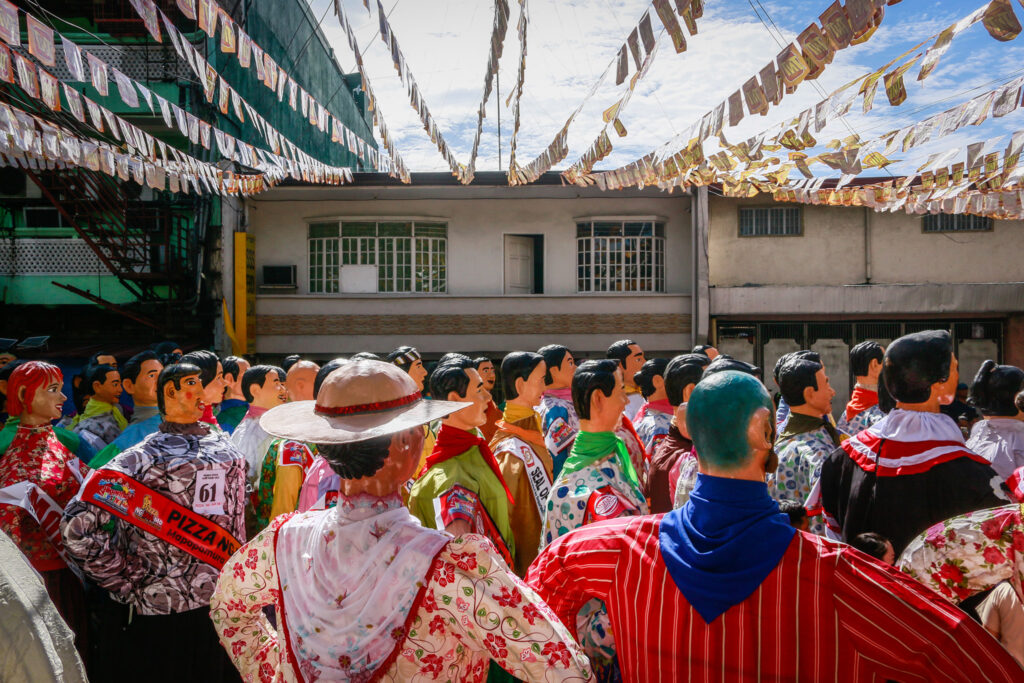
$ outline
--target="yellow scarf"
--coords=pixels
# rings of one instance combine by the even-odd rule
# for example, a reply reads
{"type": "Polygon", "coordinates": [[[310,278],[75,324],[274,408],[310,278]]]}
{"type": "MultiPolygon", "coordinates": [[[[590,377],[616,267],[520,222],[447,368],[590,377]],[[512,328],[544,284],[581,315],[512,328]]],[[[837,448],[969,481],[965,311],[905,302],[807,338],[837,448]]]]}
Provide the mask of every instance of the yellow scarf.
{"type": "Polygon", "coordinates": [[[123,431],[127,426],[127,420],[116,405],[90,398],[85,407],[83,413],[75,417],[72,423],[72,427],[76,426],[84,419],[98,417],[107,413],[111,413],[119,428],[123,431]]]}
{"type": "Polygon", "coordinates": [[[639,386],[631,386],[627,384],[625,387],[625,392],[627,395],[640,394],[642,393],[639,386]]]}
{"type": "MultiPolygon", "coordinates": [[[[546,448],[543,437],[539,415],[531,408],[513,403],[507,401],[501,420],[496,424],[498,431],[516,436],[542,450],[546,448]],[[526,424],[518,425],[521,421],[526,424]]],[[[496,442],[492,437],[492,443],[496,442]]]]}
{"type": "Polygon", "coordinates": [[[541,432],[541,426],[539,416],[532,408],[510,402],[506,402],[502,418],[505,422],[510,424],[515,423],[532,418],[531,429],[541,432]]]}

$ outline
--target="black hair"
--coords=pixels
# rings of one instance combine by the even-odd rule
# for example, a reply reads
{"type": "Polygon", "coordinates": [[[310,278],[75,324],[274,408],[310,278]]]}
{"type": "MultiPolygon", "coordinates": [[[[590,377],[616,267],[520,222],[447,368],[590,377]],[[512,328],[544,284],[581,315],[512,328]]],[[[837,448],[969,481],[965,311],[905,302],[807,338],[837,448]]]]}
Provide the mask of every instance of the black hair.
{"type": "Polygon", "coordinates": [[[865,532],[856,536],[850,541],[850,545],[854,548],[879,560],[883,560],[886,554],[889,541],[886,537],[874,532],[865,532]]]}
{"type": "Polygon", "coordinates": [[[217,366],[220,361],[216,355],[212,351],[200,349],[188,353],[183,355],[180,362],[192,364],[200,368],[201,372],[200,376],[200,380],[204,388],[215,379],[217,371],[217,366]]]}
{"type": "Polygon", "coordinates": [[[111,353],[105,351],[101,351],[92,355],[86,365],[94,366],[99,364],[98,359],[102,356],[109,356],[114,357],[116,363],[116,357],[111,353]]]}
{"type": "Polygon", "coordinates": [[[578,366],[574,374],[571,385],[572,400],[577,414],[580,419],[590,419],[590,403],[593,392],[598,389],[606,396],[610,396],[614,391],[616,384],[615,372],[621,367],[616,359],[604,359],[602,360],[588,360],[578,366]]]}
{"type": "Polygon", "coordinates": [[[181,380],[186,377],[194,375],[201,375],[202,371],[200,367],[194,364],[185,361],[165,366],[158,375],[156,388],[158,409],[161,415],[165,415],[164,387],[169,382],[173,382],[174,388],[180,391],[181,387],[181,380]]]}
{"type": "Polygon", "coordinates": [[[475,366],[456,361],[438,364],[430,375],[429,386],[432,398],[446,401],[449,393],[454,390],[459,397],[466,397],[469,386],[469,377],[466,369],[475,369],[475,366]]]}
{"type": "Polygon", "coordinates": [[[1014,402],[1017,394],[1024,390],[1024,371],[1013,365],[997,365],[994,360],[984,360],[974,379],[968,403],[976,408],[984,415],[1010,417],[1016,416],[1018,411],[1014,402]]]}
{"type": "Polygon", "coordinates": [[[469,356],[465,354],[457,352],[450,352],[441,356],[441,357],[438,361],[438,365],[449,363],[455,361],[465,364],[464,367],[470,367],[475,368],[477,367],[474,360],[469,356]]]}
{"type": "Polygon", "coordinates": [[[167,341],[161,342],[153,345],[152,350],[159,356],[166,355],[172,353],[175,349],[179,349],[180,345],[173,341],[167,341]]]}
{"type": "Polygon", "coordinates": [[[554,367],[560,367],[564,361],[566,356],[570,354],[570,350],[566,347],[561,345],[551,344],[540,348],[537,352],[544,360],[546,364],[545,381],[545,385],[550,385],[553,381],[551,370],[554,367]]]}
{"type": "Polygon", "coordinates": [[[713,348],[713,345],[705,344],[700,344],[693,347],[691,354],[699,354],[708,357],[707,350],[713,348]]]}
{"type": "Polygon", "coordinates": [[[287,373],[293,365],[294,365],[302,359],[299,354],[293,354],[287,356],[284,358],[280,367],[287,373]]]}
{"type": "Polygon", "coordinates": [[[1024,413],[1024,390],[1023,390],[1017,394],[1014,401],[1016,408],[1024,413]]]}
{"type": "Polygon", "coordinates": [[[416,360],[422,360],[421,354],[415,347],[409,346],[400,346],[385,356],[385,362],[391,363],[401,368],[407,372],[416,360]]]}
{"type": "Polygon", "coordinates": [[[809,387],[819,390],[816,373],[824,368],[822,364],[811,360],[795,357],[791,357],[781,368],[779,374],[779,385],[782,396],[791,407],[799,406],[805,404],[804,390],[809,387]]]}
{"type": "Polygon", "coordinates": [[[364,352],[359,352],[351,356],[350,360],[381,360],[380,356],[371,352],[363,351],[364,352]]]}
{"type": "Polygon", "coordinates": [[[773,378],[778,386],[779,380],[779,374],[782,367],[785,363],[791,359],[803,359],[818,363],[821,363],[820,353],[805,349],[787,353],[779,357],[773,369],[773,378]]]}
{"type": "Polygon", "coordinates": [[[669,361],[664,358],[655,358],[647,360],[638,372],[634,373],[633,379],[635,384],[640,388],[642,397],[646,399],[656,391],[653,382],[654,377],[660,376],[663,377],[669,361]]]}
{"type": "Polygon", "coordinates": [[[474,364],[475,368],[479,370],[480,366],[487,363],[493,363],[491,358],[485,356],[481,356],[473,359],[472,360],[474,364]]]}
{"type": "Polygon", "coordinates": [[[544,357],[537,353],[525,351],[513,351],[505,356],[501,364],[501,370],[502,384],[506,399],[514,399],[518,397],[518,392],[516,388],[516,380],[521,378],[526,381],[540,363],[544,362],[544,357]]]}
{"type": "Polygon", "coordinates": [[[683,395],[686,388],[699,382],[705,368],[710,362],[707,356],[697,353],[690,353],[674,357],[667,365],[663,374],[668,402],[675,408],[683,403],[683,395]]]}
{"type": "Polygon", "coordinates": [[[791,500],[783,500],[778,502],[779,510],[784,514],[788,515],[791,525],[796,528],[800,527],[802,523],[807,517],[807,512],[805,507],[799,502],[791,500]]]}
{"type": "Polygon", "coordinates": [[[385,464],[389,455],[393,434],[382,436],[351,443],[335,444],[316,444],[318,453],[324,457],[333,471],[344,479],[358,479],[371,476],[377,473],[385,464]]]}
{"type": "Polygon", "coordinates": [[[313,390],[314,398],[316,398],[323,383],[332,372],[350,361],[342,357],[338,357],[331,360],[324,364],[317,373],[314,382],[313,390]]]}
{"type": "Polygon", "coordinates": [[[231,375],[234,379],[236,381],[240,379],[239,371],[240,369],[240,362],[245,362],[245,359],[234,355],[221,359],[223,376],[231,375]]]}
{"type": "Polygon", "coordinates": [[[726,371],[736,371],[751,375],[760,379],[760,369],[756,366],[734,358],[725,354],[721,354],[705,367],[701,379],[705,379],[715,374],[726,371]]]}
{"type": "Polygon", "coordinates": [[[285,379],[285,373],[282,367],[268,365],[256,365],[247,370],[243,375],[242,380],[242,393],[247,402],[253,403],[254,397],[250,389],[251,385],[256,384],[262,387],[265,383],[267,375],[271,372],[275,372],[278,376],[278,380],[283,382],[285,379]]]}
{"type": "Polygon", "coordinates": [[[866,376],[869,371],[870,362],[875,359],[881,363],[884,358],[884,350],[881,345],[874,341],[864,341],[854,346],[850,351],[849,355],[851,372],[855,377],[866,376]]]}
{"type": "Polygon", "coordinates": [[[616,342],[609,346],[606,352],[606,358],[616,360],[621,367],[625,368],[626,364],[626,360],[630,355],[630,351],[629,347],[633,345],[637,345],[636,342],[630,339],[624,339],[616,342]]]}
{"type": "Polygon", "coordinates": [[[884,380],[885,372],[884,368],[879,374],[877,390],[878,398],[878,408],[886,415],[895,408],[896,402],[888,390],[884,380]]]}
{"type": "Polygon", "coordinates": [[[120,373],[122,381],[126,379],[136,382],[142,366],[146,361],[155,360],[159,361],[159,357],[154,351],[146,350],[137,354],[132,357],[120,367],[120,373]]]}
{"type": "Polygon", "coordinates": [[[117,368],[106,364],[90,365],[86,367],[83,382],[85,385],[85,390],[91,395],[94,391],[93,386],[94,382],[99,382],[102,386],[107,380],[107,375],[112,372],[118,373],[117,368]]]}
{"type": "Polygon", "coordinates": [[[942,330],[930,330],[909,334],[901,337],[890,344],[885,352],[883,364],[887,389],[896,401],[908,403],[923,403],[929,399],[932,385],[947,381],[950,375],[953,349],[952,340],[948,331],[942,330]]]}

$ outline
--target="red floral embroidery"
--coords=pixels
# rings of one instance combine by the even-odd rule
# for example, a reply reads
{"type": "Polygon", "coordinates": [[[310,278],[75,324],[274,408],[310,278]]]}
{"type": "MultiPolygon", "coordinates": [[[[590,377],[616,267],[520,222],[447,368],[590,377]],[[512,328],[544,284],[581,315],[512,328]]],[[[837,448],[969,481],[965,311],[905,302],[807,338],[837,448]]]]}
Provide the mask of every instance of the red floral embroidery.
{"type": "Polygon", "coordinates": [[[229,627],[224,629],[223,634],[222,632],[223,637],[230,639],[237,633],[237,629],[229,627]]]}
{"type": "Polygon", "coordinates": [[[527,603],[523,608],[522,613],[524,618],[531,626],[535,624],[536,619],[542,617],[541,611],[532,603],[527,603]]]}
{"type": "Polygon", "coordinates": [[[430,674],[432,678],[436,679],[441,672],[443,667],[443,659],[439,656],[435,654],[427,654],[420,661],[421,671],[426,674],[430,674]]]}
{"type": "Polygon", "coordinates": [[[406,630],[404,626],[393,628],[390,634],[391,638],[396,642],[400,642],[404,640],[406,634],[406,630]]]}
{"type": "Polygon", "coordinates": [[[452,553],[452,557],[455,561],[457,566],[464,571],[471,571],[477,568],[477,559],[474,553],[452,553]]]}
{"type": "Polygon", "coordinates": [[[1012,534],[1012,538],[1013,546],[1014,550],[1024,552],[1024,534],[1020,531],[1015,529],[1012,534]]]}
{"type": "Polygon", "coordinates": [[[552,664],[559,664],[564,668],[568,667],[570,659],[570,654],[566,645],[562,642],[547,642],[542,649],[542,654],[548,657],[552,664]]]}
{"type": "Polygon", "coordinates": [[[434,615],[429,625],[429,632],[432,636],[436,632],[443,632],[445,629],[445,623],[443,618],[439,615],[434,615]]]}
{"type": "Polygon", "coordinates": [[[245,570],[240,562],[235,562],[233,565],[233,577],[237,580],[244,580],[245,576],[245,570]]]}
{"type": "Polygon", "coordinates": [[[247,558],[245,561],[245,566],[252,570],[256,569],[259,554],[257,549],[251,548],[248,553],[247,558]]]}
{"type": "Polygon", "coordinates": [[[467,678],[474,683],[482,683],[486,678],[488,671],[488,660],[484,659],[477,659],[467,672],[467,678]]]}
{"type": "Polygon", "coordinates": [[[241,640],[232,643],[232,654],[236,657],[241,655],[245,648],[245,642],[241,640]]]}
{"type": "Polygon", "coordinates": [[[432,578],[438,582],[443,587],[454,582],[454,565],[445,562],[437,565],[432,578]]]}
{"type": "Polygon", "coordinates": [[[507,607],[517,607],[522,600],[522,594],[507,587],[502,587],[499,593],[495,598],[499,605],[507,607]]]}
{"type": "Polygon", "coordinates": [[[266,683],[272,683],[274,676],[274,671],[272,666],[269,663],[265,662],[261,664],[259,669],[260,681],[266,683]]]}
{"type": "Polygon", "coordinates": [[[999,540],[1003,534],[1004,520],[997,517],[993,517],[981,523],[981,531],[986,537],[992,540],[999,540]]]}
{"type": "Polygon", "coordinates": [[[431,589],[426,592],[422,602],[422,606],[425,611],[429,613],[433,612],[437,610],[437,604],[435,598],[434,591],[431,589]]]}
{"type": "Polygon", "coordinates": [[[351,658],[346,655],[342,655],[338,657],[338,664],[340,668],[344,669],[348,669],[351,665],[351,658]]]}
{"type": "Polygon", "coordinates": [[[508,655],[507,645],[506,640],[502,637],[489,632],[485,637],[484,645],[494,658],[500,661],[505,659],[508,655]]]}

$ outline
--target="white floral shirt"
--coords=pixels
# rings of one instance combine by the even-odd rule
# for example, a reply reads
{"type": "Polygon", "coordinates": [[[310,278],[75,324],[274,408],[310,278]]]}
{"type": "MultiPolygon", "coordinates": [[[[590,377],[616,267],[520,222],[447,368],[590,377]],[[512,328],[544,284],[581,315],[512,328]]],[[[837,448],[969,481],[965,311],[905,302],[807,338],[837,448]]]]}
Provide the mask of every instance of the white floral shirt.
{"type": "Polygon", "coordinates": [[[852,436],[866,429],[882,419],[885,415],[877,404],[864,410],[857,414],[851,419],[847,420],[845,410],[841,415],[840,419],[836,425],[837,429],[841,432],[852,436]]]}
{"type": "MultiPolygon", "coordinates": [[[[804,432],[776,442],[775,448],[779,463],[776,472],[768,475],[767,482],[770,495],[778,501],[789,500],[805,505],[815,485],[820,477],[822,465],[827,456],[837,447],[824,426],[808,432],[804,432]]],[[[826,527],[821,515],[809,519],[809,532],[824,536],[826,527]]]]}

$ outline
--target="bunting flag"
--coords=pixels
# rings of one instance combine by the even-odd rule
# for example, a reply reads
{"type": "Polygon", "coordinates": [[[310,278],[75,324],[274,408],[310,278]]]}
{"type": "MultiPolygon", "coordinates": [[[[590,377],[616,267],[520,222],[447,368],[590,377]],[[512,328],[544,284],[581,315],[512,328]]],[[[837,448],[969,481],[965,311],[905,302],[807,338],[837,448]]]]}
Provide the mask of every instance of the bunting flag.
{"type": "Polygon", "coordinates": [[[471,183],[475,174],[476,164],[483,126],[483,120],[486,115],[486,106],[489,100],[495,75],[497,74],[507,31],[510,12],[507,0],[495,0],[489,56],[484,78],[484,89],[478,113],[476,130],[469,160],[464,173],[460,180],[465,184],[471,183]]]}
{"type": "MultiPolygon", "coordinates": [[[[629,77],[631,55],[635,73],[626,91],[615,105],[606,110],[605,125],[589,148],[569,172],[569,176],[584,182],[582,178],[596,162],[611,152],[611,143],[606,131],[610,123],[618,130],[626,130],[616,116],[629,100],[639,81],[647,72],[657,45],[653,30],[650,11],[652,7],[672,39],[677,52],[685,51],[686,45],[679,23],[666,4],[656,0],[648,7],[618,52],[551,142],[538,157],[524,167],[516,166],[514,151],[517,140],[518,124],[513,129],[511,162],[509,173],[509,184],[531,183],[566,157],[568,152],[567,139],[569,129],[577,116],[614,71],[616,85],[620,85],[629,77]]],[[[691,35],[697,32],[696,19],[703,16],[703,0],[675,0],[676,11],[684,20],[691,35]]],[[[521,31],[521,73],[525,67],[525,26],[521,31]]],[[[521,85],[517,82],[517,93],[521,93],[521,85]]]]}
{"type": "MultiPolygon", "coordinates": [[[[506,102],[506,106],[512,101],[513,121],[513,129],[510,144],[510,157],[507,177],[510,185],[516,185],[530,180],[524,180],[524,174],[518,167],[516,160],[518,135],[521,124],[521,109],[520,105],[525,79],[527,48],[528,6],[527,0],[519,0],[520,10],[520,15],[517,25],[517,35],[520,47],[520,57],[518,65],[516,82],[512,92],[506,102]]],[[[564,126],[562,134],[563,148],[568,126],[564,126]]],[[[567,147],[562,154],[563,159],[567,151],[567,147]]]]}

